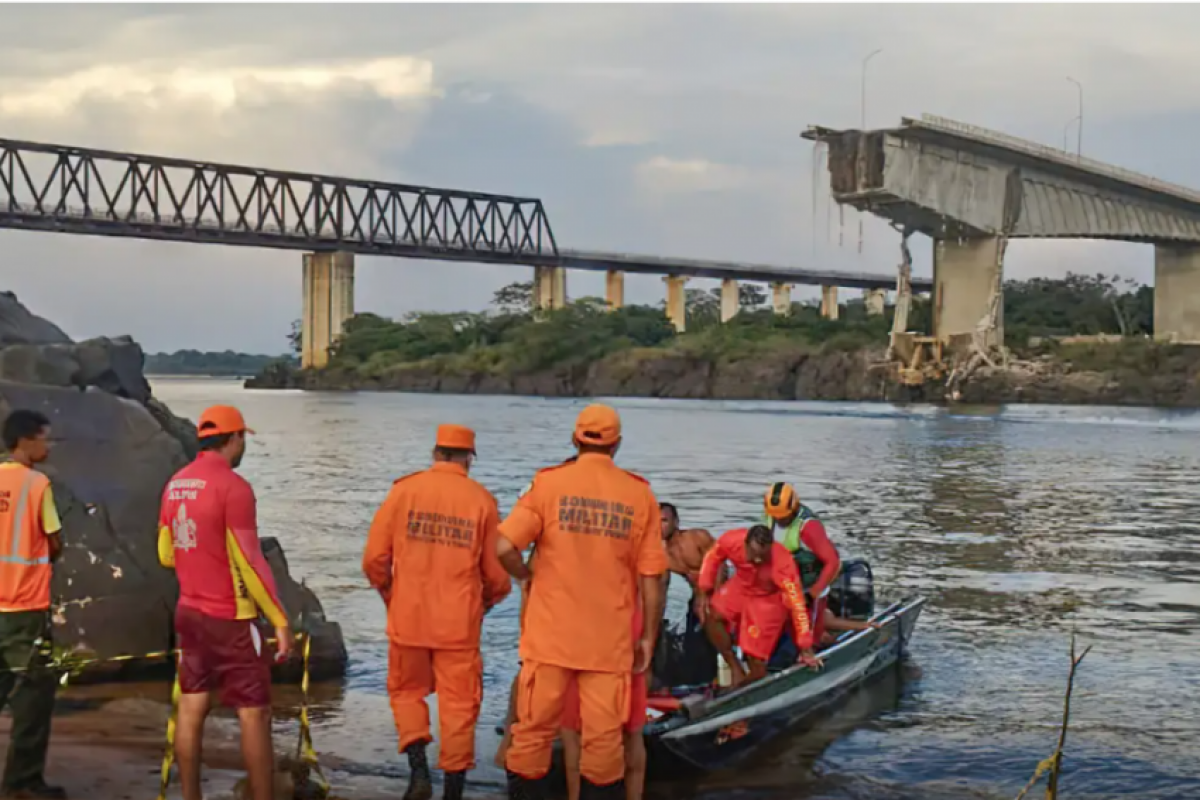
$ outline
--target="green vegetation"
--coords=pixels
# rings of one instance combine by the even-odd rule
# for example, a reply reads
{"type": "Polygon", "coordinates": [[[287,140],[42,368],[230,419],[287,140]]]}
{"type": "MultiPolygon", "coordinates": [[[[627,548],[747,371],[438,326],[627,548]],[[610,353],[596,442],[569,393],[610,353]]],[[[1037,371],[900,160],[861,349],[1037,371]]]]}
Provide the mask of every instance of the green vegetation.
{"type": "MultiPolygon", "coordinates": [[[[847,352],[884,344],[891,327],[892,308],[881,316],[869,316],[860,298],[842,305],[839,321],[822,320],[816,304],[795,303],[789,316],[778,316],[765,306],[765,292],[752,284],[740,288],[741,311],[730,323],[720,324],[720,290],[688,290],[688,332],[677,335],[661,307],[629,306],[610,313],[599,298],[582,298],[559,310],[536,314],[531,309],[532,283],[514,283],[499,290],[486,313],[414,313],[395,321],[372,314],[359,314],[350,320],[331,357],[331,368],[374,378],[395,370],[434,368],[437,373],[527,374],[545,369],[578,369],[622,351],[631,351],[622,363],[636,364],[651,354],[676,355],[721,364],[786,352],[847,352]]],[[[1005,312],[1006,342],[1020,353],[1034,354],[1059,349],[1053,338],[1070,335],[1114,334],[1137,338],[1149,332],[1152,321],[1152,289],[1125,285],[1109,277],[1071,275],[1061,280],[1037,279],[1006,284],[1005,312]]],[[[910,330],[930,330],[931,309],[929,300],[916,299],[910,314],[910,330]]],[[[1076,345],[1066,345],[1076,353],[1085,353],[1076,345]]]]}
{"type": "Polygon", "coordinates": [[[168,354],[164,353],[146,354],[144,370],[149,375],[189,375],[223,377],[227,376],[236,377],[256,374],[271,364],[286,359],[280,356],[254,355],[230,351],[218,352],[204,352],[193,350],[182,350],[168,354]]]}

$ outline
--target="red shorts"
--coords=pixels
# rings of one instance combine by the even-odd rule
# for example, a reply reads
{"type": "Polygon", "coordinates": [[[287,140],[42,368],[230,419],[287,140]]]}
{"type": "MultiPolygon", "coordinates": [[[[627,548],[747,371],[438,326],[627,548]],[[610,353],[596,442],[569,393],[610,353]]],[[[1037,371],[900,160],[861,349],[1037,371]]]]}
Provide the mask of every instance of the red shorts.
{"type": "Polygon", "coordinates": [[[270,705],[270,657],[262,630],[256,620],[232,620],[213,617],[181,604],[177,606],[175,620],[177,646],[180,650],[179,661],[179,677],[181,692],[187,694],[218,692],[221,704],[234,709],[266,707],[270,705]]]}
{"type": "Polygon", "coordinates": [[[742,584],[736,580],[724,583],[712,598],[712,610],[723,619],[745,655],[763,661],[769,660],[772,655],[790,616],[779,593],[764,596],[746,594],[742,584]]]}
{"type": "MultiPolygon", "coordinates": [[[[647,686],[647,672],[632,675],[629,699],[629,714],[625,728],[626,732],[635,733],[641,731],[647,720],[648,691],[647,686]]],[[[565,729],[578,732],[582,730],[580,699],[577,680],[570,680],[564,698],[564,703],[560,726],[565,729]]]]}

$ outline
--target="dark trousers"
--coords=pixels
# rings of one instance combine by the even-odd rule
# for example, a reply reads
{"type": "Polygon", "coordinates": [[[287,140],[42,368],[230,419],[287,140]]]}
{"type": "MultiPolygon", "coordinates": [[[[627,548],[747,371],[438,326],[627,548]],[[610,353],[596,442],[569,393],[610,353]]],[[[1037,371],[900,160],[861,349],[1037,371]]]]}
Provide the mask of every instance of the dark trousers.
{"type": "Polygon", "coordinates": [[[14,791],[39,782],[43,777],[51,729],[52,716],[58,682],[47,666],[50,635],[50,619],[47,611],[0,612],[0,709],[7,705],[12,715],[11,740],[3,776],[3,791],[14,791]],[[45,642],[44,648],[37,644],[39,638],[45,642]]]}

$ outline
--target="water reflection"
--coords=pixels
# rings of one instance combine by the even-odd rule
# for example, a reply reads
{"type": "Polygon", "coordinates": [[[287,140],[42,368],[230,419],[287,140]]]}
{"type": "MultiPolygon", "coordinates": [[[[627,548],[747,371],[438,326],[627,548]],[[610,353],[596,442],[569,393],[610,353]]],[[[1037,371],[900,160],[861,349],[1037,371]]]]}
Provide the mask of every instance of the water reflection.
{"type": "MultiPolygon", "coordinates": [[[[926,408],[796,403],[713,403],[622,400],[627,439],[619,461],[650,479],[659,497],[678,504],[684,524],[719,531],[755,520],[767,482],[786,477],[823,517],[844,554],[870,557],[885,598],[918,590],[931,597],[913,642],[914,660],[904,681],[864,693],[820,730],[784,742],[751,768],[691,785],[662,787],[655,796],[814,798],[1012,798],[1053,747],[1072,630],[1097,647],[1079,676],[1063,797],[1200,798],[1193,742],[1200,741],[1200,661],[1195,644],[1200,622],[1200,493],[1193,480],[1200,466],[1200,416],[1156,411],[1057,408],[975,409],[953,414],[926,408]]],[[[402,776],[384,684],[386,650],[383,607],[361,578],[359,561],[369,519],[394,479],[428,463],[433,426],[446,420],[472,425],[479,432],[480,456],[474,473],[507,509],[535,469],[568,455],[570,426],[581,400],[243,392],[230,382],[161,381],[154,388],[176,411],[194,417],[209,402],[239,403],[259,432],[244,469],[257,488],[262,530],[282,540],[295,573],[307,579],[345,630],[353,661],[344,688],[318,697],[316,744],[343,781],[402,776]]],[[[489,616],[485,628],[485,704],[479,738],[478,787],[500,787],[502,777],[489,763],[495,740],[490,728],[503,715],[508,681],[515,670],[516,602],[512,598],[489,616]]],[[[676,581],[669,612],[681,616],[686,590],[676,581]]]]}

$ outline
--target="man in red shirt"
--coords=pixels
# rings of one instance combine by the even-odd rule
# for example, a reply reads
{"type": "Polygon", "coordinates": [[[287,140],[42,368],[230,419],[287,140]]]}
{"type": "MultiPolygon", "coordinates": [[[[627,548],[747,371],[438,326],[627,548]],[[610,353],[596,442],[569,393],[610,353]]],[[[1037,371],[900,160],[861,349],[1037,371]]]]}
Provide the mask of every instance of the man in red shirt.
{"type": "Polygon", "coordinates": [[[181,693],[175,746],[184,800],[202,800],[199,769],[204,724],[211,707],[210,693],[218,692],[221,703],[237,711],[242,731],[242,747],[252,800],[273,800],[274,755],[271,736],[270,657],[258,618],[261,611],[273,627],[278,644],[278,660],[286,659],[291,647],[289,620],[279,599],[273,575],[262,553],[257,533],[256,502],[251,485],[234,471],[241,463],[250,431],[237,408],[216,405],[202,413],[197,430],[200,454],[170,480],[165,490],[160,513],[159,555],[162,566],[175,569],[181,589],[174,624],[180,652],[178,668],[181,693]]]}
{"type": "Polygon", "coordinates": [[[790,617],[796,633],[795,642],[800,652],[799,663],[815,668],[821,667],[821,661],[812,651],[813,637],[797,568],[789,552],[773,538],[772,532],[765,526],[757,525],[751,528],[727,531],[705,555],[698,583],[701,600],[701,616],[707,617],[711,614],[722,622],[720,626],[708,625],[706,629],[715,633],[713,643],[730,664],[734,686],[765,677],[766,666],[790,617]],[[727,560],[733,564],[736,574],[714,593],[719,570],[727,560]],[[732,653],[732,637],[735,637],[749,664],[749,675],[732,653]]]}

